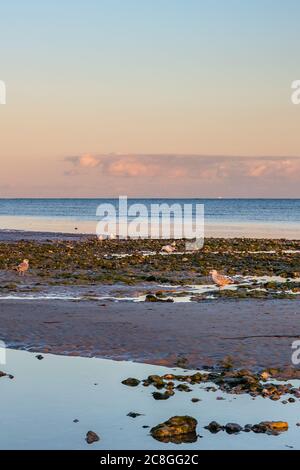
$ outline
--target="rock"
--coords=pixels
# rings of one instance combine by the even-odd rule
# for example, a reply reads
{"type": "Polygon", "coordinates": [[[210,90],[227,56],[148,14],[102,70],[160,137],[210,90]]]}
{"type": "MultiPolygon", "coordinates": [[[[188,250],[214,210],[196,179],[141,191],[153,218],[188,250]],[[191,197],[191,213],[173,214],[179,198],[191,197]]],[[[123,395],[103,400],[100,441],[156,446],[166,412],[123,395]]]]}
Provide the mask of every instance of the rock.
{"type": "Polygon", "coordinates": [[[283,421],[265,421],[255,425],[252,427],[252,431],[256,433],[266,433],[276,435],[281,432],[284,432],[288,430],[288,423],[283,421]]]}
{"type": "Polygon", "coordinates": [[[152,395],[155,400],[165,400],[170,398],[170,396],[174,395],[174,392],[168,391],[167,391],[163,393],[159,392],[153,392],[152,395]]]}
{"type": "Polygon", "coordinates": [[[45,359],[44,358],[41,354],[37,354],[39,355],[36,355],[36,358],[39,360],[45,359]]]}
{"type": "Polygon", "coordinates": [[[246,424],[244,427],[243,431],[246,432],[250,432],[252,429],[252,425],[250,424],[246,424]]]}
{"type": "Polygon", "coordinates": [[[213,386],[208,386],[204,388],[205,391],[210,392],[217,392],[217,388],[213,386]]]}
{"type": "Polygon", "coordinates": [[[138,386],[140,383],[140,381],[138,379],[134,378],[128,378],[124,380],[121,383],[127,386],[131,386],[132,387],[138,386]]]}
{"type": "Polygon", "coordinates": [[[191,392],[192,390],[188,385],[184,384],[179,384],[176,388],[177,390],[187,392],[191,392]]]}
{"type": "Polygon", "coordinates": [[[210,425],[205,426],[205,429],[209,430],[211,433],[215,434],[224,429],[220,424],[215,421],[213,421],[208,424],[210,425]]]}
{"type": "Polygon", "coordinates": [[[261,379],[264,380],[268,380],[270,378],[270,374],[266,371],[263,371],[260,375],[261,379]]]}
{"type": "Polygon", "coordinates": [[[100,440],[100,438],[96,433],[92,431],[88,431],[86,435],[86,442],[89,444],[91,444],[100,440]]]}
{"type": "Polygon", "coordinates": [[[172,381],[168,382],[166,385],[166,388],[170,390],[174,389],[175,385],[174,382],[170,382],[172,381]]]}
{"type": "Polygon", "coordinates": [[[228,423],[225,425],[225,429],[228,434],[236,434],[242,431],[243,428],[238,424],[236,423],[228,423]]]}
{"type": "Polygon", "coordinates": [[[166,380],[173,380],[175,379],[175,375],[173,374],[165,374],[162,378],[166,380]]]}
{"type": "Polygon", "coordinates": [[[152,384],[157,388],[159,389],[164,387],[165,386],[165,382],[164,381],[160,376],[156,375],[150,375],[149,377],[148,375],[147,382],[150,382],[148,383],[152,384]]]}
{"type": "Polygon", "coordinates": [[[191,383],[200,383],[203,379],[204,377],[205,379],[205,374],[200,374],[202,373],[198,372],[196,373],[191,376],[190,375],[191,383]]]}
{"type": "Polygon", "coordinates": [[[194,403],[198,403],[196,402],[202,401],[198,398],[193,398],[190,400],[194,403]]]}
{"type": "Polygon", "coordinates": [[[196,433],[197,421],[195,418],[188,416],[174,416],[168,420],[154,427],[150,430],[151,436],[159,440],[163,440],[168,439],[175,437],[187,435],[191,439],[197,439],[196,433]]]}
{"type": "Polygon", "coordinates": [[[78,423],[80,421],[78,419],[74,419],[73,421],[74,423],[78,423]]]}
{"type": "Polygon", "coordinates": [[[10,374],[5,373],[1,371],[0,372],[0,378],[3,377],[8,377],[10,379],[14,379],[14,376],[10,374]]]}
{"type": "Polygon", "coordinates": [[[174,300],[170,298],[164,299],[156,296],[152,294],[147,294],[145,300],[145,302],[174,302],[174,300]]]}
{"type": "Polygon", "coordinates": [[[127,415],[128,417],[135,418],[139,416],[142,416],[142,414],[134,412],[129,412],[127,415]]]}

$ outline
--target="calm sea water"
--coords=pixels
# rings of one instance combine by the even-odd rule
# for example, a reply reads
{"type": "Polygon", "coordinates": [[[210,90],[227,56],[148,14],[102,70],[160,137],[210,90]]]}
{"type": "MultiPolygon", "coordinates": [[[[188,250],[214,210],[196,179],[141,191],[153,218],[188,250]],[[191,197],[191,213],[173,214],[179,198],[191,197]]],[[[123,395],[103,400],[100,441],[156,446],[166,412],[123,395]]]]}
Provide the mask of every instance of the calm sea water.
{"type": "MultiPolygon", "coordinates": [[[[196,204],[204,204],[205,212],[205,220],[208,222],[242,222],[283,223],[287,224],[300,222],[300,199],[128,199],[128,204],[135,203],[144,203],[149,211],[151,204],[160,204],[164,202],[171,204],[177,203],[184,204],[193,204],[194,208],[196,204]]],[[[105,202],[113,204],[118,211],[118,199],[0,199],[0,216],[38,217],[43,218],[82,220],[97,220],[96,211],[98,205],[105,202]]]]}

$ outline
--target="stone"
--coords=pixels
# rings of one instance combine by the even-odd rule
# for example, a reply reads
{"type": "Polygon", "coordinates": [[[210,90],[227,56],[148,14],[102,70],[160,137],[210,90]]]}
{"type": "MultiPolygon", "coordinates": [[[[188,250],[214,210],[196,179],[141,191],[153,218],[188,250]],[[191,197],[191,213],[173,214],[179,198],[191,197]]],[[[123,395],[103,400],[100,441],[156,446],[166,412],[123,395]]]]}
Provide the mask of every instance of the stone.
{"type": "Polygon", "coordinates": [[[179,384],[176,388],[177,390],[187,392],[191,392],[192,390],[188,385],[184,384],[179,384]]]}
{"type": "Polygon", "coordinates": [[[152,395],[155,400],[165,400],[170,398],[170,396],[174,395],[174,392],[170,391],[167,391],[163,393],[159,392],[153,392],[152,395]]]}
{"type": "Polygon", "coordinates": [[[139,385],[140,383],[140,381],[138,379],[134,378],[128,378],[124,380],[121,383],[124,385],[134,387],[139,385]]]}
{"type": "Polygon", "coordinates": [[[166,380],[173,380],[175,379],[175,375],[173,374],[165,374],[162,378],[166,380]]]}
{"type": "Polygon", "coordinates": [[[215,421],[211,421],[206,427],[205,425],[205,429],[209,430],[211,433],[215,434],[224,429],[220,424],[215,421]]]}
{"type": "Polygon", "coordinates": [[[263,371],[260,375],[261,379],[264,380],[268,380],[270,378],[270,374],[266,371],[263,371]]]}
{"type": "Polygon", "coordinates": [[[288,430],[288,423],[283,421],[265,421],[255,425],[252,427],[252,431],[258,433],[266,433],[276,435],[279,433],[284,432],[288,430]]]}
{"type": "Polygon", "coordinates": [[[246,424],[244,427],[243,431],[246,432],[250,432],[252,429],[252,425],[250,424],[246,424]]]}
{"type": "Polygon", "coordinates": [[[92,431],[88,431],[86,435],[86,442],[89,444],[91,444],[100,440],[100,438],[96,433],[92,431]]]}
{"type": "Polygon", "coordinates": [[[158,440],[167,438],[171,438],[175,436],[190,435],[191,439],[192,438],[196,437],[196,433],[197,421],[195,418],[188,416],[175,416],[162,423],[154,427],[150,431],[151,435],[158,440]]]}
{"type": "Polygon", "coordinates": [[[175,301],[171,298],[164,299],[156,296],[156,295],[151,294],[147,294],[145,300],[145,302],[164,302],[171,303],[175,301]]]}
{"type": "Polygon", "coordinates": [[[236,434],[242,431],[243,428],[238,424],[236,423],[227,423],[225,426],[225,431],[229,434],[236,434]]]}
{"type": "Polygon", "coordinates": [[[143,416],[139,413],[135,412],[129,412],[127,415],[128,417],[135,418],[139,416],[143,416]]]}
{"type": "Polygon", "coordinates": [[[147,382],[148,382],[155,386],[155,387],[159,389],[164,387],[165,386],[165,382],[164,381],[160,376],[156,375],[150,375],[149,377],[148,375],[147,382]]]}

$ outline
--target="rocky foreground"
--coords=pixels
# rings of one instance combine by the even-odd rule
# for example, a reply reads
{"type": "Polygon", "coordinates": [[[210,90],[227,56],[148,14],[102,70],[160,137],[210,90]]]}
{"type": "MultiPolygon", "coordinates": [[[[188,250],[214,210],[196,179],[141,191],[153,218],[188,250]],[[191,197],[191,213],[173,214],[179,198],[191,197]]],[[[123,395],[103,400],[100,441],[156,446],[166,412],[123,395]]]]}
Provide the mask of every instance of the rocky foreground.
{"type": "Polygon", "coordinates": [[[278,371],[265,370],[258,373],[234,368],[229,358],[215,369],[197,371],[126,362],[32,353],[7,349],[6,365],[1,366],[0,383],[1,397],[0,410],[1,416],[0,449],[145,449],[166,450],[181,449],[299,449],[299,405],[300,381],[294,378],[279,382],[275,377],[278,371]],[[157,400],[153,394],[164,394],[169,393],[169,399],[157,400]]]}

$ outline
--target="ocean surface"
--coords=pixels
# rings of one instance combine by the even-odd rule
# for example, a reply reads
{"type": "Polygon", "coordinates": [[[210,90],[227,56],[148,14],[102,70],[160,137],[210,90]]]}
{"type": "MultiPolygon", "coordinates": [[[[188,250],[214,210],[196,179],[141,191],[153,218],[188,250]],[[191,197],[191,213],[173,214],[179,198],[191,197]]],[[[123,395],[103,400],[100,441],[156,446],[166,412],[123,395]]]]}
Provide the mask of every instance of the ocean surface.
{"type": "MultiPolygon", "coordinates": [[[[183,204],[190,204],[195,217],[196,204],[204,204],[205,230],[207,234],[214,236],[266,236],[294,238],[300,238],[300,199],[128,199],[127,203],[129,208],[134,204],[142,204],[149,213],[153,205],[166,203],[170,205],[180,204],[183,209],[183,204]]],[[[0,229],[13,230],[64,231],[70,233],[76,231],[84,233],[95,233],[97,222],[101,219],[96,215],[97,207],[101,204],[112,204],[118,216],[119,199],[59,199],[0,199],[0,229]]]]}

